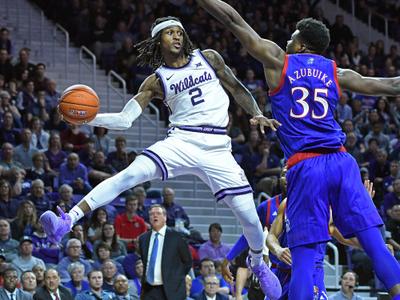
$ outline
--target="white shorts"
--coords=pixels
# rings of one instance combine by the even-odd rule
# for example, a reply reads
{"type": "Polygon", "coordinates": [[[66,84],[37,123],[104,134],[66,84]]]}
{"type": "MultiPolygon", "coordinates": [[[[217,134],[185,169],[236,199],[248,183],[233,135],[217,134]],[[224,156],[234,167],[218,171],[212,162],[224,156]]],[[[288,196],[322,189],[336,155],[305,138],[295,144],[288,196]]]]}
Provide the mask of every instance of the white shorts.
{"type": "Polygon", "coordinates": [[[209,186],[218,201],[223,199],[227,196],[252,193],[252,189],[248,182],[244,172],[234,159],[231,153],[231,140],[229,136],[225,134],[219,134],[187,131],[174,127],[169,130],[167,138],[154,144],[142,152],[142,154],[152,159],[161,170],[163,180],[177,176],[189,174],[196,175],[209,186]]]}

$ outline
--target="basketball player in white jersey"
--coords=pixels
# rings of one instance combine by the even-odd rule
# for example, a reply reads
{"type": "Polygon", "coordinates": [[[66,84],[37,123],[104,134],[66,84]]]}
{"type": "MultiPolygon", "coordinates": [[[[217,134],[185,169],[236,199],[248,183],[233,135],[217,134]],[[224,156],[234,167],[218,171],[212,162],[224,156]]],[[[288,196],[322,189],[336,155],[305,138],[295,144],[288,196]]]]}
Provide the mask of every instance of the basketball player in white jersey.
{"type": "Polygon", "coordinates": [[[170,111],[170,127],[167,138],[154,144],[143,151],[130,166],[97,186],[66,214],[61,213],[61,218],[49,211],[41,215],[41,221],[46,232],[52,240],[60,240],[65,233],[69,232],[72,225],[90,211],[109,203],[124,191],[143,182],[157,178],[165,179],[185,174],[194,174],[201,178],[211,189],[217,201],[222,200],[230,207],[243,226],[245,236],[251,248],[249,259],[250,266],[258,278],[266,295],[271,299],[278,299],[281,293],[279,282],[262,260],[263,238],[262,228],[257,215],[252,195],[252,190],[243,172],[231,154],[231,142],[227,132],[229,99],[224,87],[234,96],[236,102],[240,105],[252,116],[251,123],[260,126],[262,133],[265,125],[275,130],[280,125],[277,121],[265,118],[250,93],[237,79],[218,53],[212,50],[194,50],[191,42],[179,20],[173,17],[158,18],[152,26],[150,38],[136,45],[139,52],[138,60],[140,64],[148,64],[157,70],[143,82],[138,93],[128,102],[120,113],[111,113],[99,114],[88,124],[115,130],[128,129],[153,98],[163,99],[170,111]]]}

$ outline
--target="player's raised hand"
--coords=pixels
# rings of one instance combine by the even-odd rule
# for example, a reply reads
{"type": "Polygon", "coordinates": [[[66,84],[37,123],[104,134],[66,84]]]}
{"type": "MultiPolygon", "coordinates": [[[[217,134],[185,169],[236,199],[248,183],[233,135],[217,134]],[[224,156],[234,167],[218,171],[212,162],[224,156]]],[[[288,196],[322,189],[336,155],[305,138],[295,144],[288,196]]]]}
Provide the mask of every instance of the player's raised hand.
{"type": "Polygon", "coordinates": [[[221,272],[224,279],[224,280],[230,284],[233,284],[234,282],[234,278],[230,270],[229,265],[230,267],[230,262],[226,259],[224,259],[221,266],[221,272]]]}
{"type": "Polygon", "coordinates": [[[277,254],[278,259],[285,263],[289,265],[292,265],[291,253],[289,248],[282,248],[277,254]]]}
{"type": "Polygon", "coordinates": [[[375,195],[375,191],[373,187],[373,182],[372,182],[369,180],[365,180],[364,183],[364,185],[371,198],[373,198],[375,195]]]}
{"type": "Polygon", "coordinates": [[[276,131],[278,127],[282,125],[281,123],[274,119],[269,119],[262,115],[257,115],[259,116],[254,116],[254,117],[250,119],[250,124],[253,125],[259,125],[260,127],[261,132],[264,134],[265,132],[264,127],[268,127],[272,129],[274,131],[276,131]]]}

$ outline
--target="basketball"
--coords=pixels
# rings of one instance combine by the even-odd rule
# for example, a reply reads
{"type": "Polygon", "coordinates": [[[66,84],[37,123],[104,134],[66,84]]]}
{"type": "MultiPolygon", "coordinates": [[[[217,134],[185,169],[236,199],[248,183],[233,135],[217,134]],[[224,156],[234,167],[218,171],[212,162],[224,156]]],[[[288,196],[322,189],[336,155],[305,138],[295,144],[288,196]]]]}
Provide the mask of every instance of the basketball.
{"type": "Polygon", "coordinates": [[[60,98],[58,108],[59,112],[64,120],[69,123],[73,124],[78,125],[84,124],[93,120],[98,112],[100,107],[100,103],[99,98],[95,91],[91,87],[84,85],[78,84],[69,87],[65,89],[60,98]]]}

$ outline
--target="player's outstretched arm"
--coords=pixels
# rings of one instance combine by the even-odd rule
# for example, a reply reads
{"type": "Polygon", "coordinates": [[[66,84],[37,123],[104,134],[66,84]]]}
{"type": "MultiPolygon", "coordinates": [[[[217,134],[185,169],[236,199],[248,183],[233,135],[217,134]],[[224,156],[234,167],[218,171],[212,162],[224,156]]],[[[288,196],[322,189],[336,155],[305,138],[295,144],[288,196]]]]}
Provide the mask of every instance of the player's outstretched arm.
{"type": "Polygon", "coordinates": [[[149,103],[153,98],[162,98],[162,89],[158,80],[154,73],[144,80],[138,92],[138,93],[129,100],[125,105],[121,112],[117,113],[101,113],[96,115],[95,119],[87,124],[94,126],[103,127],[113,130],[123,130],[127,129],[131,127],[133,122],[139,117],[143,110],[149,103]]]}
{"type": "Polygon", "coordinates": [[[197,3],[212,15],[219,21],[239,39],[241,43],[251,55],[261,62],[266,68],[277,69],[281,69],[284,61],[285,53],[278,45],[271,41],[260,37],[245,21],[233,7],[223,1],[217,0],[197,0],[197,3]]]}
{"type": "Polygon", "coordinates": [[[346,89],[354,92],[366,95],[375,95],[377,96],[381,95],[392,96],[400,95],[400,77],[386,78],[368,77],[364,77],[358,73],[352,70],[348,69],[342,69],[338,68],[337,72],[339,84],[342,89],[346,89]]]}
{"type": "Polygon", "coordinates": [[[203,55],[204,55],[215,70],[223,86],[229,91],[236,101],[246,112],[252,116],[251,123],[254,125],[260,125],[261,132],[264,133],[264,126],[270,127],[272,130],[276,130],[281,124],[277,121],[273,119],[268,119],[264,117],[255,100],[250,92],[236,77],[233,73],[231,69],[226,65],[223,59],[219,53],[210,49],[202,51],[203,55]]]}
{"type": "Polygon", "coordinates": [[[266,242],[267,246],[272,253],[278,257],[278,259],[289,265],[292,265],[291,254],[289,248],[283,248],[280,244],[278,238],[283,230],[284,218],[284,214],[286,207],[286,199],[282,201],[279,207],[277,215],[271,226],[270,230],[268,234],[266,242]]]}

